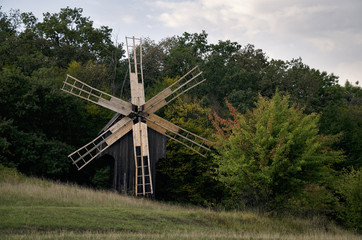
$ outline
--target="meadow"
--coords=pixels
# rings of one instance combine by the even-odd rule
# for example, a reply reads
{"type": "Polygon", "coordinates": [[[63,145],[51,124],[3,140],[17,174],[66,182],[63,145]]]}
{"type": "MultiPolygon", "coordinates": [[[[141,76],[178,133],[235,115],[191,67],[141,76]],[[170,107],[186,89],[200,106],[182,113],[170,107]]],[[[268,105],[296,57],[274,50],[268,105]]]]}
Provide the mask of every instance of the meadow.
{"type": "Polygon", "coordinates": [[[0,166],[0,239],[316,239],[339,240],[362,239],[362,235],[344,230],[323,218],[304,219],[289,217],[272,217],[251,211],[218,211],[192,206],[183,206],[128,196],[121,195],[110,191],[98,191],[70,184],[58,183],[35,178],[28,178],[11,169],[0,166]]]}

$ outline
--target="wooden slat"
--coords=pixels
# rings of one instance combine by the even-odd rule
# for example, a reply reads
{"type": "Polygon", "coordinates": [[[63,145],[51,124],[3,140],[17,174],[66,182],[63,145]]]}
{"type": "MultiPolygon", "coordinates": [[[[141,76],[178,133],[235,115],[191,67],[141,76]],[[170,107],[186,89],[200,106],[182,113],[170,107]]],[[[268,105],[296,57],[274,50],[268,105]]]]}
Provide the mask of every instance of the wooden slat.
{"type": "Polygon", "coordinates": [[[163,128],[156,124],[148,120],[146,120],[147,126],[152,129],[164,135],[166,134],[167,130],[164,128],[163,128]]]}
{"type": "Polygon", "coordinates": [[[147,125],[145,123],[141,122],[140,121],[141,133],[142,149],[143,156],[149,156],[149,151],[148,140],[148,136],[147,125]]]}
{"type": "Polygon", "coordinates": [[[174,124],[160,117],[155,114],[150,114],[146,119],[150,121],[159,126],[161,125],[163,127],[168,130],[170,130],[174,132],[178,132],[181,128],[174,124]]]}
{"type": "Polygon", "coordinates": [[[131,93],[131,98],[132,104],[139,106],[141,106],[145,104],[145,99],[143,82],[140,82],[139,84],[138,79],[136,73],[130,73],[130,77],[131,93]]]}
{"type": "Polygon", "coordinates": [[[166,101],[164,99],[172,93],[172,92],[171,88],[166,88],[160,93],[155,96],[145,103],[145,111],[146,111],[151,107],[156,107],[153,105],[155,105],[161,102],[164,102],[163,107],[166,103],[166,101]]]}
{"type": "Polygon", "coordinates": [[[131,130],[132,122],[131,118],[126,117],[117,122],[120,124],[116,124],[106,131],[90,142],[69,155],[68,156],[73,162],[77,166],[78,170],[79,170],[86,166],[90,162],[97,157],[104,151],[112,144],[123,136],[131,130]]]}
{"type": "Polygon", "coordinates": [[[104,107],[113,111],[118,112],[126,116],[130,114],[132,110],[132,104],[123,100],[101,91],[86,84],[76,78],[71,76],[72,75],[67,75],[67,77],[61,90],[76,96],[104,107]]]}
{"type": "Polygon", "coordinates": [[[124,101],[117,99],[113,97],[109,100],[108,100],[101,98],[96,102],[95,103],[106,108],[119,113],[126,116],[131,112],[131,103],[127,102],[125,103],[127,104],[123,104],[124,101]]]}
{"type": "Polygon", "coordinates": [[[180,127],[152,113],[149,117],[146,117],[147,123],[150,127],[162,134],[180,143],[199,154],[204,157],[206,156],[199,151],[202,149],[207,151],[211,150],[205,146],[208,140],[197,135],[180,127]],[[190,139],[190,137],[193,138],[194,139],[190,139]],[[197,147],[198,149],[194,148],[197,147]]]}
{"type": "Polygon", "coordinates": [[[152,177],[149,153],[147,125],[143,122],[139,122],[132,125],[133,134],[135,166],[136,171],[135,176],[135,195],[142,195],[144,196],[148,194],[153,194],[152,177]],[[143,191],[139,191],[139,187],[141,187],[143,191]],[[146,164],[144,161],[145,157],[147,160],[146,164]],[[139,163],[137,158],[141,158],[139,163]],[[139,148],[139,150],[136,149],[139,148]],[[140,174],[139,172],[140,169],[140,174]]]}
{"type": "Polygon", "coordinates": [[[112,145],[114,143],[126,134],[132,129],[132,122],[130,122],[124,125],[124,126],[119,128],[118,131],[116,131],[106,139],[106,143],[109,145],[112,145]]]}
{"type": "Polygon", "coordinates": [[[198,69],[198,65],[191,70],[168,87],[163,91],[148,101],[145,105],[144,111],[149,114],[151,114],[155,112],[164,106],[168,104],[183,94],[205,81],[207,80],[202,77],[202,72],[198,69]],[[199,79],[200,76],[202,80],[196,80],[199,79]]]}

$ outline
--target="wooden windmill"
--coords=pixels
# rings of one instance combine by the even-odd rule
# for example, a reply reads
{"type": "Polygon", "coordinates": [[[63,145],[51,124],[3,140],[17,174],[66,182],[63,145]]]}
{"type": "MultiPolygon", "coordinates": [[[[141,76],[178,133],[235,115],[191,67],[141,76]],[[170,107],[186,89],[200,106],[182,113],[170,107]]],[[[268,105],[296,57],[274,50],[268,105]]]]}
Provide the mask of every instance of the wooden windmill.
{"type": "Polygon", "coordinates": [[[205,81],[200,70],[197,66],[192,69],[171,85],[146,102],[145,100],[144,87],[142,64],[142,40],[134,37],[126,37],[126,45],[129,65],[129,69],[131,93],[131,102],[128,102],[92,87],[69,75],[64,82],[62,90],[76,96],[114,111],[118,113],[118,117],[113,120],[102,133],[93,140],[68,156],[79,170],[81,169],[94,159],[100,156],[103,152],[132,130],[133,141],[130,145],[133,149],[132,153],[134,161],[134,191],[136,196],[143,195],[143,196],[150,195],[154,193],[152,166],[156,162],[150,156],[148,129],[149,128],[167,137],[176,141],[204,157],[205,152],[210,150],[206,145],[207,140],[172,123],[156,115],[155,112],[174,100],[182,94],[205,81]]]}

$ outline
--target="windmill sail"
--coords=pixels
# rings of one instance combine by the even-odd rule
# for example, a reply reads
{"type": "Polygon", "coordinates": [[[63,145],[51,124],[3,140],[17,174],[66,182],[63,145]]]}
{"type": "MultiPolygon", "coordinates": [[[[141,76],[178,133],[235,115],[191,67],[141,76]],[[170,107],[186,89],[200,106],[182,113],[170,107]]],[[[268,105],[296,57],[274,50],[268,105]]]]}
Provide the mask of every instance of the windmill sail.
{"type": "Polygon", "coordinates": [[[206,152],[211,150],[207,146],[208,140],[204,138],[182,128],[158,116],[154,114],[149,115],[151,116],[146,117],[147,123],[149,127],[170,138],[178,142],[187,147],[193,151],[204,157],[206,152]]]}
{"type": "MultiPolygon", "coordinates": [[[[136,171],[135,176],[135,195],[146,195],[153,194],[152,177],[149,154],[148,140],[147,125],[142,116],[137,116],[134,121],[134,125],[132,126],[133,132],[134,153],[135,167],[136,171]]],[[[133,37],[131,38],[126,37],[126,43],[129,65],[130,80],[132,109],[138,113],[142,111],[142,107],[145,103],[142,61],[142,40],[133,37]],[[127,40],[132,40],[130,45],[127,40]]]]}
{"type": "Polygon", "coordinates": [[[150,162],[150,158],[148,142],[148,137],[147,126],[144,122],[139,122],[132,126],[133,132],[134,145],[135,167],[136,171],[135,178],[135,189],[136,195],[144,195],[153,194],[152,176],[150,162]]]}
{"type": "Polygon", "coordinates": [[[118,112],[126,116],[130,114],[132,109],[131,107],[131,103],[125,101],[92,87],[86,84],[81,81],[70,75],[67,75],[67,77],[63,84],[62,90],[76,96],[104,107],[113,111],[118,112]]]}
{"type": "Polygon", "coordinates": [[[90,162],[101,154],[105,150],[115,142],[130,131],[132,128],[132,119],[128,118],[129,117],[125,117],[108,129],[96,138],[90,142],[69,155],[68,156],[73,162],[73,163],[77,168],[79,170],[86,166],[90,162]]]}
{"type": "Polygon", "coordinates": [[[155,112],[164,106],[168,104],[174,100],[181,95],[185,93],[200,84],[207,80],[203,78],[202,73],[197,66],[196,66],[183,76],[171,85],[158,94],[152,98],[145,104],[144,111],[150,114],[155,112]]]}

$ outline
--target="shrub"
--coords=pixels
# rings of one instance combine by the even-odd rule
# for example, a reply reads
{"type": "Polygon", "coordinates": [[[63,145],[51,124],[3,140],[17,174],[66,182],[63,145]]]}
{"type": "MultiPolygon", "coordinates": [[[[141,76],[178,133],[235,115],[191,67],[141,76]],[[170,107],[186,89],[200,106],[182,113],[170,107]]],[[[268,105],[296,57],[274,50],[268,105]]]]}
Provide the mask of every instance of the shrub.
{"type": "Polygon", "coordinates": [[[351,171],[343,174],[337,182],[336,186],[336,190],[340,197],[339,200],[339,206],[337,216],[340,222],[347,227],[356,229],[360,231],[362,230],[362,173],[361,169],[357,170],[352,169],[351,171]]]}
{"type": "Polygon", "coordinates": [[[318,114],[304,114],[302,109],[290,103],[289,96],[282,97],[277,91],[272,100],[261,96],[255,104],[256,108],[241,115],[228,103],[230,110],[233,116],[233,120],[225,120],[214,114],[213,122],[218,131],[216,148],[218,152],[214,157],[217,164],[218,179],[235,195],[239,196],[240,200],[251,206],[265,206],[270,210],[276,210],[287,207],[290,200],[303,196],[303,192],[312,184],[323,184],[329,182],[334,171],[329,166],[344,159],[341,152],[333,151],[330,147],[338,136],[325,136],[319,135],[318,122],[319,118],[318,114]]]}

